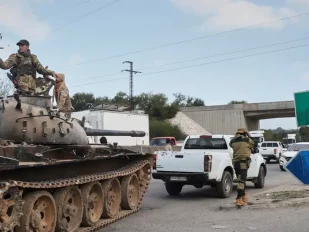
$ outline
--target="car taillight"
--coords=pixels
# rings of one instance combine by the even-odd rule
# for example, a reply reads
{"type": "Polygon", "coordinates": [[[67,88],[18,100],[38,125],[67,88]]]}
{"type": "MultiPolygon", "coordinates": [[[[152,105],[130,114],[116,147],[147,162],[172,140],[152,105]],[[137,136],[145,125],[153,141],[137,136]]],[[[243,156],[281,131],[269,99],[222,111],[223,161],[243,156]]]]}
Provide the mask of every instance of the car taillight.
{"type": "Polygon", "coordinates": [[[274,149],[274,154],[276,154],[277,149],[274,149]]]}
{"type": "Polygon", "coordinates": [[[154,154],[153,157],[153,168],[155,171],[156,167],[157,154],[154,154]]]}
{"type": "Polygon", "coordinates": [[[204,158],[204,172],[211,172],[212,164],[212,155],[205,155],[204,158]]]}

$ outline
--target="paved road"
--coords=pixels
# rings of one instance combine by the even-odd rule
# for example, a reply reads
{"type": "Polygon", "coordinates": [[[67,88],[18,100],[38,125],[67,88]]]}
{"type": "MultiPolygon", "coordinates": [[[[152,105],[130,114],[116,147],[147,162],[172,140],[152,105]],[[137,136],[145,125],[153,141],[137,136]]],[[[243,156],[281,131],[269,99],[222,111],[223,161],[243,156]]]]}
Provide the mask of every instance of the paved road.
{"type": "MultiPolygon", "coordinates": [[[[215,189],[208,187],[197,189],[193,187],[184,187],[181,195],[176,197],[171,197],[166,193],[163,181],[153,180],[142,208],[138,213],[127,218],[125,218],[106,228],[102,231],[133,232],[146,232],[171,231],[183,232],[192,231],[196,232],[203,231],[235,231],[239,232],[244,231],[270,231],[274,232],[293,231],[297,232],[308,231],[309,225],[308,217],[309,209],[291,209],[259,210],[255,211],[247,210],[218,211],[218,207],[227,202],[234,202],[235,196],[227,199],[220,199],[216,197],[215,189]]],[[[249,198],[251,194],[273,188],[283,184],[294,184],[298,182],[288,173],[280,171],[278,164],[272,163],[267,165],[268,171],[264,189],[255,189],[253,184],[249,183],[248,188],[249,198]]],[[[234,192],[236,197],[236,188],[234,192]]]]}

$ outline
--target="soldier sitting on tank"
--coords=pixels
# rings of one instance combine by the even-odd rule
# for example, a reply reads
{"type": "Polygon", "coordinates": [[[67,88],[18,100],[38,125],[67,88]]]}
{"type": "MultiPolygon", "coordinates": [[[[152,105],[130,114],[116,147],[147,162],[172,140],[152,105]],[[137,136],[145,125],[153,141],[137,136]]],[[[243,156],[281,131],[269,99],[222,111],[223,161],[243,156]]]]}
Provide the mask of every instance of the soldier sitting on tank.
{"type": "Polygon", "coordinates": [[[36,72],[43,75],[51,75],[54,77],[56,76],[55,72],[47,69],[42,66],[38,59],[36,55],[32,54],[29,48],[29,42],[26,40],[20,40],[17,44],[19,47],[18,53],[11,54],[8,59],[4,62],[0,57],[0,68],[5,70],[8,69],[12,69],[9,71],[13,74],[13,79],[17,82],[15,83],[16,87],[20,93],[32,95],[35,93],[36,83],[36,72]]]}
{"type": "Polygon", "coordinates": [[[64,112],[66,116],[66,117],[71,118],[72,106],[70,98],[69,91],[65,83],[65,75],[63,74],[56,74],[56,80],[53,95],[53,99],[57,98],[56,99],[57,104],[60,112],[64,112]]]}

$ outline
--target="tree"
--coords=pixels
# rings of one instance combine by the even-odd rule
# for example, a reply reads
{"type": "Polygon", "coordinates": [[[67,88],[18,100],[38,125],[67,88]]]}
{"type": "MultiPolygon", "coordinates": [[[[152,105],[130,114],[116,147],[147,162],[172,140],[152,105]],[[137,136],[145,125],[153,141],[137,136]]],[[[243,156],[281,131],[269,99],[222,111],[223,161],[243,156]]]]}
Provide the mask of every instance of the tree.
{"type": "Polygon", "coordinates": [[[175,93],[173,94],[175,98],[175,99],[172,104],[177,106],[179,107],[183,107],[200,106],[205,106],[205,104],[203,100],[198,98],[194,98],[190,96],[186,96],[180,93],[175,93]]]}
{"type": "Polygon", "coordinates": [[[191,106],[205,106],[205,104],[203,100],[198,98],[195,98],[191,106]]]}
{"type": "Polygon", "coordinates": [[[173,118],[179,110],[177,106],[168,104],[168,99],[166,95],[161,93],[157,94],[149,93],[143,93],[135,97],[136,110],[137,109],[144,110],[146,114],[148,114],[151,120],[152,119],[163,120],[173,118]]]}
{"type": "Polygon", "coordinates": [[[301,138],[302,141],[304,142],[308,142],[309,140],[309,127],[301,127],[299,130],[299,134],[301,138]]]}
{"type": "Polygon", "coordinates": [[[112,98],[110,102],[114,104],[123,105],[129,105],[130,103],[130,99],[128,95],[124,92],[121,91],[117,93],[113,99],[112,98]]]}
{"type": "Polygon", "coordinates": [[[105,96],[106,97],[99,97],[95,98],[95,106],[103,104],[110,104],[111,103],[111,99],[109,99],[109,98],[105,96]]]}
{"type": "Polygon", "coordinates": [[[168,122],[164,121],[160,121],[153,119],[154,120],[150,120],[149,131],[150,129],[150,138],[156,137],[167,136],[172,136],[176,138],[177,140],[181,140],[185,139],[186,135],[182,133],[178,126],[174,126],[168,122]]]}
{"type": "Polygon", "coordinates": [[[71,99],[72,105],[76,112],[77,111],[81,111],[86,110],[95,106],[96,100],[94,96],[95,95],[91,93],[87,93],[81,92],[83,93],[75,93],[72,97],[71,99]]]}
{"type": "Polygon", "coordinates": [[[247,104],[247,101],[240,101],[232,100],[232,101],[227,104],[247,104]]]}
{"type": "Polygon", "coordinates": [[[14,87],[13,83],[7,78],[4,77],[4,75],[1,75],[0,78],[0,97],[4,97],[8,95],[12,94],[14,87]]]}

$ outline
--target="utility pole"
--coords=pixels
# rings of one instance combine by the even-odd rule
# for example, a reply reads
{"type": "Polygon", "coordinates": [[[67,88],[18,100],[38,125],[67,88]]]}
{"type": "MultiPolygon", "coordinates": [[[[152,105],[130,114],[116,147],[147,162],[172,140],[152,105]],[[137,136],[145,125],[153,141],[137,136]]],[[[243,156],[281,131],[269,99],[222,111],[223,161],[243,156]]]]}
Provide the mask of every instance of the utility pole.
{"type": "Polygon", "coordinates": [[[123,71],[130,72],[130,79],[129,90],[130,102],[131,110],[135,109],[134,108],[133,95],[133,74],[142,73],[138,71],[134,71],[133,68],[133,62],[129,61],[124,61],[123,64],[125,63],[129,63],[130,65],[130,70],[126,69],[127,70],[122,70],[123,73],[123,71]]]}

